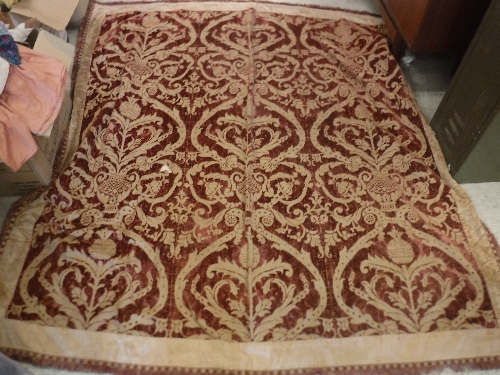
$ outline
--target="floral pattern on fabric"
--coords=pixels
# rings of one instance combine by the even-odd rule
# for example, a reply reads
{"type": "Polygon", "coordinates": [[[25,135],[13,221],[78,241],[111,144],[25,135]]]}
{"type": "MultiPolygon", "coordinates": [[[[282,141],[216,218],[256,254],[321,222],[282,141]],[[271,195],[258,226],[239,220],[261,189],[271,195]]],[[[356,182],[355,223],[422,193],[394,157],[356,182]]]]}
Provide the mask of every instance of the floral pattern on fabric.
{"type": "Polygon", "coordinates": [[[217,339],[232,341],[276,341],[493,327],[497,326],[483,277],[470,251],[450,188],[440,179],[420,118],[398,67],[378,27],[359,24],[344,19],[328,20],[250,11],[239,12],[128,12],[106,16],[94,49],[84,108],[81,142],[72,162],[46,193],[46,206],[34,229],[32,245],[7,314],[8,318],[73,329],[163,337],[217,339]]]}

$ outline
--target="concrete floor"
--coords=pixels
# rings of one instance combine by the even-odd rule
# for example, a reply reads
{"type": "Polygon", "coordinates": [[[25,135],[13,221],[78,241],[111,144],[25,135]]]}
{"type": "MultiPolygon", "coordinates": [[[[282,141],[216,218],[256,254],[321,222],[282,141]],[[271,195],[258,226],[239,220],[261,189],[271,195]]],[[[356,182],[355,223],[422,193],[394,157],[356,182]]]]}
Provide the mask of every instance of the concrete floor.
{"type": "MultiPolygon", "coordinates": [[[[412,89],[425,118],[430,121],[440,102],[452,78],[451,72],[453,61],[441,58],[417,58],[407,53],[404,58],[400,61],[400,65],[412,89]]],[[[479,216],[499,240],[500,238],[500,183],[477,183],[461,185],[471,198],[476,207],[479,216]]],[[[275,2],[296,3],[306,3],[373,12],[379,12],[374,0],[274,0],[275,2]]],[[[28,369],[35,375],[82,375],[85,373],[66,371],[62,371],[23,364],[28,369]]],[[[18,197],[0,197],[0,227],[3,222],[8,210],[18,197]]],[[[468,375],[489,375],[500,374],[498,370],[467,372],[468,375]]],[[[433,372],[433,374],[449,375],[457,373],[448,369],[440,372],[433,372]]],[[[70,42],[76,43],[76,30],[70,33],[70,42]]]]}

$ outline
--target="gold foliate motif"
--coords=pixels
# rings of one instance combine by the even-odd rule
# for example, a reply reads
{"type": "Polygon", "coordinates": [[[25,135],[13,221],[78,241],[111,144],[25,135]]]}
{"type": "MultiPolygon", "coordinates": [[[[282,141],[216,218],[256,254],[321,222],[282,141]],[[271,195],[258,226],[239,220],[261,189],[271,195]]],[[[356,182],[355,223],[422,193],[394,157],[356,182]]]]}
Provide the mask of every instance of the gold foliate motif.
{"type": "Polygon", "coordinates": [[[238,12],[131,12],[106,16],[94,47],[85,102],[81,142],[72,162],[45,194],[46,206],[34,229],[34,239],[7,315],[11,319],[30,320],[44,325],[142,335],[246,341],[288,340],[393,333],[406,333],[496,326],[491,304],[478,268],[471,256],[450,190],[440,179],[414,102],[379,28],[342,19],[325,20],[250,11],[238,12]]]}

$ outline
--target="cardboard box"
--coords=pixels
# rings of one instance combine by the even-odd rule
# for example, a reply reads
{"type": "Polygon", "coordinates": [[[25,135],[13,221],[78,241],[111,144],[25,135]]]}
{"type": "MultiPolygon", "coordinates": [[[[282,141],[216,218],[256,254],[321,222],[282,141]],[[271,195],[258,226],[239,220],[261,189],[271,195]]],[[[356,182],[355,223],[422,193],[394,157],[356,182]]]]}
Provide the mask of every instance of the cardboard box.
{"type": "Polygon", "coordinates": [[[58,31],[65,29],[74,13],[79,2],[79,0],[23,0],[13,6],[11,10],[12,13],[21,15],[30,18],[35,18],[44,24],[58,31]]]}
{"type": "MultiPolygon", "coordinates": [[[[51,182],[52,169],[62,135],[69,124],[72,108],[72,101],[68,91],[66,94],[60,112],[51,129],[42,136],[34,136],[39,148],[36,154],[16,172],[12,172],[4,163],[0,163],[0,196],[5,196],[22,195],[36,188],[47,184],[51,182]]],[[[67,43],[43,30],[41,30],[35,42],[33,50],[52,56],[58,59],[69,69],[73,59],[74,51],[74,47],[67,43]]]]}
{"type": "Polygon", "coordinates": [[[75,51],[75,47],[59,38],[49,33],[44,30],[40,30],[34,45],[33,50],[55,58],[62,62],[66,67],[69,72],[72,63],[75,51]]]}

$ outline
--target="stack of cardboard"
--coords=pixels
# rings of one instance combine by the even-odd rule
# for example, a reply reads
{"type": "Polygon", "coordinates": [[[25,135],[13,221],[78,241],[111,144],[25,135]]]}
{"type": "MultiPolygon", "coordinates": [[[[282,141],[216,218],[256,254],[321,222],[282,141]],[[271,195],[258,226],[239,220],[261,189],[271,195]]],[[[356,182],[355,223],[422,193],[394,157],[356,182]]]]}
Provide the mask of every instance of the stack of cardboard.
{"type": "MultiPolygon", "coordinates": [[[[21,195],[43,185],[47,185],[51,181],[52,169],[61,138],[70,121],[72,106],[72,102],[68,92],[65,98],[60,112],[50,131],[42,136],[34,136],[39,146],[37,153],[18,171],[14,173],[4,164],[0,162],[0,196],[21,195]]],[[[78,3],[78,0],[24,0],[13,7],[12,13],[30,18],[35,18],[47,26],[40,30],[34,45],[33,50],[59,59],[69,70],[72,63],[74,52],[74,47],[45,30],[64,30],[69,21],[78,3]]]]}

